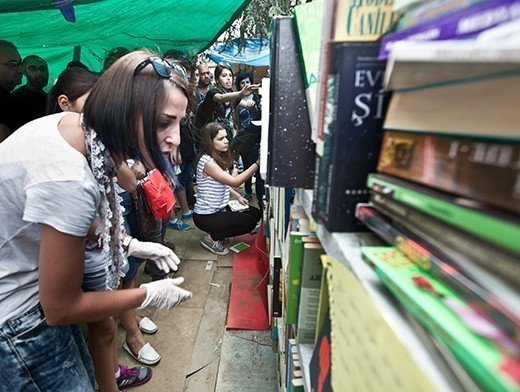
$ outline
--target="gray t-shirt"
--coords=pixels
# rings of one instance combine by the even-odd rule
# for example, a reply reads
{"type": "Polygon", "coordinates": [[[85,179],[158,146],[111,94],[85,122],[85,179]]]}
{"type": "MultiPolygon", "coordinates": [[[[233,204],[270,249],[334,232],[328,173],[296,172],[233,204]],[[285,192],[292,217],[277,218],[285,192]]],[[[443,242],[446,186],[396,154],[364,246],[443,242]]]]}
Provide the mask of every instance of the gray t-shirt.
{"type": "Polygon", "coordinates": [[[59,113],[30,122],[18,130],[0,145],[0,326],[12,318],[21,315],[39,302],[38,271],[38,259],[41,235],[41,224],[46,224],[61,232],[77,236],[85,236],[93,220],[100,197],[96,182],[84,156],[68,144],[58,131],[57,125],[65,113],[59,113]]]}

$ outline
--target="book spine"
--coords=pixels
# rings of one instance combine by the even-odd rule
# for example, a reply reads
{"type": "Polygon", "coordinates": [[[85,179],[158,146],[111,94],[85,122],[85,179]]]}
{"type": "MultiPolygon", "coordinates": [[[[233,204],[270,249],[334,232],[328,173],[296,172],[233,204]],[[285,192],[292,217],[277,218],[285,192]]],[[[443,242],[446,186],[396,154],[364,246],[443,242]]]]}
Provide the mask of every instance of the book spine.
{"type": "Polygon", "coordinates": [[[405,13],[398,22],[396,30],[398,31],[413,27],[417,25],[437,18],[447,14],[482,2],[487,0],[434,0],[436,1],[426,2],[405,13]]]}
{"type": "Polygon", "coordinates": [[[382,85],[384,77],[385,62],[376,59],[379,43],[351,43],[336,45],[335,50],[335,68],[337,72],[335,87],[338,96],[327,105],[336,107],[328,136],[330,145],[330,154],[327,178],[327,193],[323,223],[329,231],[355,232],[367,230],[354,216],[355,204],[368,200],[368,190],[366,186],[367,175],[375,170],[383,133],[382,128],[384,117],[388,104],[388,94],[383,91],[382,85]]]}
{"type": "Polygon", "coordinates": [[[520,213],[520,146],[516,145],[479,141],[434,135],[418,134],[403,132],[387,131],[385,135],[378,165],[378,171],[454,194],[467,197],[487,203],[498,208],[520,213]]]}
{"type": "Polygon", "coordinates": [[[370,200],[378,210],[406,228],[431,243],[442,244],[443,251],[448,254],[456,253],[451,258],[455,260],[459,259],[458,265],[465,270],[466,275],[471,275],[471,268],[466,269],[461,263],[459,255],[464,255],[469,260],[498,275],[516,287],[520,287],[520,275],[518,258],[502,250],[477,239],[453,227],[384,196],[372,192],[370,200]]]}
{"type": "Polygon", "coordinates": [[[444,17],[420,24],[411,28],[387,35],[382,38],[382,43],[379,55],[380,59],[384,59],[388,58],[389,53],[394,42],[406,40],[417,41],[432,41],[454,39],[463,39],[488,29],[499,24],[513,20],[518,17],[520,0],[497,0],[486,2],[476,6],[459,10],[444,17]]]}
{"type": "Polygon", "coordinates": [[[303,254],[303,247],[300,235],[293,235],[291,232],[290,239],[289,264],[288,268],[287,285],[286,321],[287,325],[297,323],[301,283],[301,270],[303,254]]]}
{"type": "Polygon", "coordinates": [[[478,237],[486,240],[515,253],[520,255],[520,224],[512,218],[507,220],[505,216],[501,217],[497,214],[476,206],[467,208],[465,204],[458,204],[456,198],[399,180],[387,176],[371,174],[368,179],[368,187],[378,193],[387,195],[397,201],[409,206],[478,237]]]}
{"type": "MultiPolygon", "coordinates": [[[[514,355],[520,351],[519,337],[517,332],[520,328],[520,320],[510,313],[500,300],[469,279],[458,270],[457,262],[452,260],[440,250],[430,245],[426,238],[420,239],[411,232],[402,227],[398,226],[373,208],[363,205],[358,205],[356,209],[356,217],[359,219],[386,242],[395,246],[413,262],[434,277],[444,282],[454,290],[469,304],[495,322],[507,336],[516,341],[514,355]]],[[[512,347],[502,347],[508,351],[512,347]]],[[[520,266],[515,267],[520,270],[520,266]]]]}
{"type": "Polygon", "coordinates": [[[272,313],[273,317],[282,317],[282,311],[281,288],[281,280],[280,280],[282,264],[281,257],[274,256],[273,279],[273,290],[272,313]]]}

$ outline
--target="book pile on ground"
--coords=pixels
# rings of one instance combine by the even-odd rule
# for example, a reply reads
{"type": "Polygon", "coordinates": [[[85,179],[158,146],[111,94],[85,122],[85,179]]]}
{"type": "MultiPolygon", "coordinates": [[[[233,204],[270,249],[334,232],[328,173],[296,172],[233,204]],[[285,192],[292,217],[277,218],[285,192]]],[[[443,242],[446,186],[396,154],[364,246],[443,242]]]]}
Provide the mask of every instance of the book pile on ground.
{"type": "Polygon", "coordinates": [[[367,185],[370,190],[370,203],[356,205],[356,217],[384,240],[391,247],[366,247],[362,249],[363,257],[387,287],[432,336],[435,342],[453,355],[473,381],[486,390],[511,391],[520,389],[520,135],[520,40],[519,0],[478,1],[437,0],[429,2],[409,2],[399,23],[398,31],[383,37],[379,58],[388,60],[384,86],[392,95],[384,123],[385,132],[377,167],[379,174],[369,174],[367,185]]]}

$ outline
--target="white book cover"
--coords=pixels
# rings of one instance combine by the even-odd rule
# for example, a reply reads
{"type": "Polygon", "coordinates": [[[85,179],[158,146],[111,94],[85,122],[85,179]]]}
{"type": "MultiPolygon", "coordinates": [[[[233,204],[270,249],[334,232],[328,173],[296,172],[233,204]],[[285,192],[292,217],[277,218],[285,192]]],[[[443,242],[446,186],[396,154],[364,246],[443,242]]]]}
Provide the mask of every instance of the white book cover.
{"type": "Polygon", "coordinates": [[[260,91],[262,108],[261,111],[261,131],[260,154],[260,175],[262,179],[266,180],[267,170],[268,143],[269,131],[269,114],[270,92],[270,78],[262,78],[260,91]]]}

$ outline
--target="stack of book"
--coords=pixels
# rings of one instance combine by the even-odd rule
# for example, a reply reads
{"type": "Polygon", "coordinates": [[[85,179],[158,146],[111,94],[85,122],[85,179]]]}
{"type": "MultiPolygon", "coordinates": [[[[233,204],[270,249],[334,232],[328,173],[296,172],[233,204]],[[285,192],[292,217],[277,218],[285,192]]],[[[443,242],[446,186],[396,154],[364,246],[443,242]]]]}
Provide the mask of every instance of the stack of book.
{"type": "Polygon", "coordinates": [[[393,26],[399,14],[392,10],[392,0],[386,1],[341,0],[325,2],[322,30],[320,60],[317,83],[317,96],[313,121],[313,139],[318,144],[313,192],[313,217],[330,231],[353,232],[366,230],[354,216],[355,204],[368,200],[368,191],[365,185],[367,175],[375,170],[381,142],[383,121],[388,102],[388,94],[382,90],[386,62],[377,58],[381,46],[377,40],[393,26]]]}
{"type": "Polygon", "coordinates": [[[411,2],[399,23],[399,31],[383,37],[379,58],[388,60],[384,86],[392,95],[384,123],[385,132],[376,174],[369,175],[370,203],[356,206],[356,217],[392,247],[367,247],[362,249],[363,257],[389,289],[422,324],[438,343],[449,350],[473,380],[484,390],[509,391],[520,388],[520,229],[520,54],[519,0],[484,1],[437,0],[429,2],[411,2]]]}

